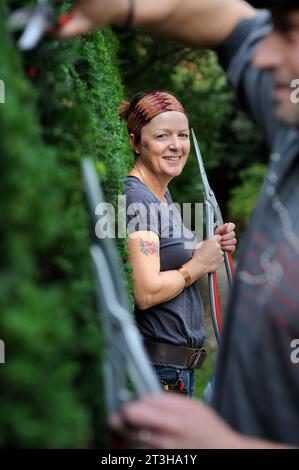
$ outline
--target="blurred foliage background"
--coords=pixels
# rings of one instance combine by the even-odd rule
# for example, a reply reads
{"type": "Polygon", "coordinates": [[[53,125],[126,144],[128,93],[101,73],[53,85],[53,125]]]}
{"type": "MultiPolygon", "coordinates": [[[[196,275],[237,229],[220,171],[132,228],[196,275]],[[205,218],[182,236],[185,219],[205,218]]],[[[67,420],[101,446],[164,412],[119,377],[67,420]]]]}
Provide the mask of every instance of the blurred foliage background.
{"type": "MultiPolygon", "coordinates": [[[[102,360],[102,339],[95,306],[95,296],[89,254],[90,235],[88,218],[81,185],[80,162],[84,156],[94,159],[108,201],[115,203],[132,160],[125,128],[119,121],[117,111],[122,98],[129,98],[139,90],[165,89],[177,95],[188,111],[190,123],[198,136],[207,171],[226,218],[237,221],[240,235],[247,224],[262,181],[268,156],[257,132],[238,109],[214,54],[206,51],[199,51],[141,32],[116,33],[108,29],[62,43],[50,37],[29,54],[17,51],[15,39],[7,32],[7,15],[10,10],[36,2],[3,0],[0,5],[0,79],[6,83],[5,104],[0,105],[1,158],[0,163],[0,237],[1,241],[0,294],[0,338],[5,341],[7,363],[0,366],[0,448],[82,448],[106,447],[107,441],[101,368],[102,360]]],[[[183,175],[170,184],[174,200],[181,202],[201,202],[201,186],[195,158],[192,153],[183,175]]],[[[57,15],[69,9],[71,1],[52,1],[57,15]]],[[[121,239],[118,244],[122,259],[126,259],[126,245],[121,239]]]]}

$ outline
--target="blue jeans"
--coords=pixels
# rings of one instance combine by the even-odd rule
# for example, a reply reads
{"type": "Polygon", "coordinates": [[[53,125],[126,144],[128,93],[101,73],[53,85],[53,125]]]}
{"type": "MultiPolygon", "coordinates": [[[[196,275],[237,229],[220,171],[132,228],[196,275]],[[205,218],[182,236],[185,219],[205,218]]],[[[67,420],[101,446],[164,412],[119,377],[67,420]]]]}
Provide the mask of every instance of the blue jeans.
{"type": "Polygon", "coordinates": [[[178,369],[174,367],[159,365],[154,365],[154,368],[159,379],[163,386],[165,384],[173,385],[177,384],[180,379],[183,381],[184,387],[184,391],[188,397],[192,398],[194,396],[194,392],[195,374],[194,369],[178,369]]]}

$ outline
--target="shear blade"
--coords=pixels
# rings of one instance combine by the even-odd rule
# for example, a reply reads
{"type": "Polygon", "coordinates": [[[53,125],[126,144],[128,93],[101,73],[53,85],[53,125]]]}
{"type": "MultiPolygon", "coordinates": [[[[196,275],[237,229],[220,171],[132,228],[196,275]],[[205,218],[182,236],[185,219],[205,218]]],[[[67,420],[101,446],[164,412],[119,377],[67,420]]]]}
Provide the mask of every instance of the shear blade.
{"type": "Polygon", "coordinates": [[[48,19],[43,16],[39,14],[32,15],[32,17],[24,32],[18,41],[18,45],[21,50],[29,50],[34,48],[39,42],[45,33],[51,28],[52,24],[48,19]]]}

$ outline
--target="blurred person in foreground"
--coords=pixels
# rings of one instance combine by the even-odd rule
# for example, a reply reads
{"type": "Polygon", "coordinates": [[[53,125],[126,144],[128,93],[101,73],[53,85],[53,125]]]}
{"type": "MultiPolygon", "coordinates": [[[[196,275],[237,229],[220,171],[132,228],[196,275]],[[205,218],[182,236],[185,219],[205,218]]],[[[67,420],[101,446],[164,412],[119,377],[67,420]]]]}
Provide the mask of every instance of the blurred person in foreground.
{"type": "Polygon", "coordinates": [[[256,0],[253,6],[270,9],[259,11],[242,0],[166,0],[155,4],[150,0],[87,0],[76,3],[74,19],[59,33],[61,37],[84,33],[96,27],[110,24],[117,27],[127,23],[196,45],[215,49],[244,110],[260,128],[271,150],[271,159],[259,200],[240,250],[238,268],[226,315],[221,347],[218,359],[215,389],[211,408],[178,396],[153,396],[127,404],[120,415],[112,419],[112,426],[127,436],[133,445],[154,448],[276,448],[299,444],[299,372],[298,368],[299,318],[298,306],[299,302],[299,117],[298,94],[299,62],[299,6],[297,0],[256,0]]]}

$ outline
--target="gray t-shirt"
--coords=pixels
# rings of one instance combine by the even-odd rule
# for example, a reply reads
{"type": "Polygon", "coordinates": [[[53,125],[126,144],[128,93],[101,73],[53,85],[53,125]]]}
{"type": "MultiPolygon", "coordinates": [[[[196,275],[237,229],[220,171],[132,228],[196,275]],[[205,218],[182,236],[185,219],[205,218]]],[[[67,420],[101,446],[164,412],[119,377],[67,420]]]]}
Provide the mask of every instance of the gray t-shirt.
{"type": "Polygon", "coordinates": [[[272,96],[273,85],[269,74],[253,68],[250,63],[254,51],[259,42],[272,27],[269,12],[261,11],[256,18],[241,22],[232,34],[219,49],[218,54],[223,65],[244,109],[262,130],[272,152],[271,162],[255,211],[239,252],[239,263],[224,323],[223,341],[218,360],[214,401],[215,408],[232,427],[244,434],[299,445],[299,369],[294,348],[294,341],[299,338],[299,130],[286,126],[275,117],[272,96]]]}
{"type": "MultiPolygon", "coordinates": [[[[131,233],[135,231],[148,230],[155,232],[159,237],[160,243],[160,270],[164,271],[176,269],[191,258],[196,244],[196,240],[193,234],[183,224],[179,211],[174,206],[168,189],[165,195],[168,205],[161,204],[158,198],[136,177],[128,176],[126,181],[124,193],[126,198],[128,232],[131,233]]],[[[186,287],[181,293],[171,300],[141,311],[136,306],[135,311],[137,323],[143,337],[147,340],[195,348],[200,347],[206,342],[206,336],[203,324],[203,308],[201,299],[196,284],[186,287]]]]}

